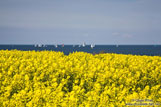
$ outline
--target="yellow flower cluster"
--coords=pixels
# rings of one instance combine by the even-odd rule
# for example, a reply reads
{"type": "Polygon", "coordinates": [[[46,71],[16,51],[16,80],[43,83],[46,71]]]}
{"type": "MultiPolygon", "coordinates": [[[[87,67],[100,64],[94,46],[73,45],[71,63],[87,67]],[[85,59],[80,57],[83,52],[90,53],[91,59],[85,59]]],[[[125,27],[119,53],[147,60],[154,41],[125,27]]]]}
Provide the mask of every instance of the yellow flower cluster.
{"type": "Polygon", "coordinates": [[[83,106],[92,107],[122,107],[136,99],[151,99],[154,103],[157,102],[161,103],[161,57],[157,56],[138,56],[134,55],[112,54],[99,54],[93,55],[88,53],[82,52],[75,52],[65,56],[63,52],[45,51],[35,51],[1,50],[0,53],[0,107],[13,107],[17,106],[22,107],[40,107],[44,106],[49,107],[78,107],[76,106],[85,107],[83,106]]]}

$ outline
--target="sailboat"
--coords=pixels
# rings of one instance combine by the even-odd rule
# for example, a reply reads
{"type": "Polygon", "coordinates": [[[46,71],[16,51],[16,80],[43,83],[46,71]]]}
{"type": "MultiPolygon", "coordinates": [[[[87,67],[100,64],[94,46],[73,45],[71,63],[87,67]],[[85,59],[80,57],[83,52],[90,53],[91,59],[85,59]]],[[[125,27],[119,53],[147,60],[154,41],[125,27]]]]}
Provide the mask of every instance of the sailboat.
{"type": "Polygon", "coordinates": [[[34,47],[37,47],[37,44],[34,44],[34,47]]]}
{"type": "Polygon", "coordinates": [[[56,48],[59,46],[56,44],[55,47],[56,48]]]}
{"type": "Polygon", "coordinates": [[[44,45],[43,43],[42,47],[46,47],[45,43],[44,45]]]}
{"type": "Polygon", "coordinates": [[[84,47],[86,46],[85,42],[81,45],[84,47]]]}
{"type": "Polygon", "coordinates": [[[38,44],[37,47],[42,47],[42,44],[38,44]]]}
{"type": "Polygon", "coordinates": [[[94,44],[91,44],[91,45],[92,50],[95,46],[94,44]]]}

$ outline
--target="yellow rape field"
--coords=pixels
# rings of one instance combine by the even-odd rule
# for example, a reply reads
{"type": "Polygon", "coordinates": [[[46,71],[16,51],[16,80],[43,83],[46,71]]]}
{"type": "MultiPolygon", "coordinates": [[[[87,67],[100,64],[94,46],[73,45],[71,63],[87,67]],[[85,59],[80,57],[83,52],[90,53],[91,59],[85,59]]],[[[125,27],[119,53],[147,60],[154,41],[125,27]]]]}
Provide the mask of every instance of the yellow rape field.
{"type": "Polygon", "coordinates": [[[44,107],[87,107],[123,107],[129,104],[133,104],[142,103],[137,100],[144,100],[144,103],[150,103],[157,104],[154,106],[161,106],[161,86],[161,57],[157,56],[138,56],[134,55],[112,54],[97,54],[95,55],[83,52],[75,52],[65,56],[62,52],[46,51],[35,51],[1,50],[0,53],[0,107],[44,107]]]}

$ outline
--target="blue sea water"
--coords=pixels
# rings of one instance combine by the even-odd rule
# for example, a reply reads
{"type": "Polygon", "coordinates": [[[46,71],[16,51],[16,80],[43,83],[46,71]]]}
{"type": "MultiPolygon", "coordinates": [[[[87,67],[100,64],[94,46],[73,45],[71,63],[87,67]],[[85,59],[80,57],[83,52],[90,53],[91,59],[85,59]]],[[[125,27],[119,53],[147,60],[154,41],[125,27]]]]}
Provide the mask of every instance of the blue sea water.
{"type": "Polygon", "coordinates": [[[117,45],[119,46],[113,45],[94,45],[96,46],[92,49],[90,45],[86,45],[85,47],[79,47],[79,45],[75,45],[73,48],[73,45],[64,45],[64,47],[63,47],[60,45],[59,44],[57,48],[53,45],[45,45],[45,47],[36,47],[33,45],[0,45],[0,50],[12,50],[14,49],[27,51],[30,50],[34,50],[39,51],[46,50],[59,51],[64,52],[64,54],[68,55],[70,53],[77,52],[75,51],[80,51],[96,54],[101,52],[110,53],[126,54],[141,55],[157,56],[161,56],[161,45],[117,45]]]}

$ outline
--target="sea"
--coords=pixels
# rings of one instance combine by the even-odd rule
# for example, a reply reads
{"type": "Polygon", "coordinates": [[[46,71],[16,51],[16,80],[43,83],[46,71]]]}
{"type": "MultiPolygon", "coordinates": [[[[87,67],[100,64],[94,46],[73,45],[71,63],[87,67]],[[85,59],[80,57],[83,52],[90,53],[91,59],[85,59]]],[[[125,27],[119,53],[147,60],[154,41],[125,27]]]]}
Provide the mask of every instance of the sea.
{"type": "Polygon", "coordinates": [[[41,46],[35,45],[0,45],[0,50],[15,50],[31,51],[31,50],[40,51],[46,50],[53,51],[59,51],[64,52],[65,55],[67,55],[74,52],[85,52],[94,54],[103,53],[110,53],[125,54],[140,55],[157,56],[161,56],[161,45],[96,45],[92,48],[91,49],[91,45],[82,46],[80,45],[57,45],[57,47],[54,45],[39,45],[41,46]]]}

